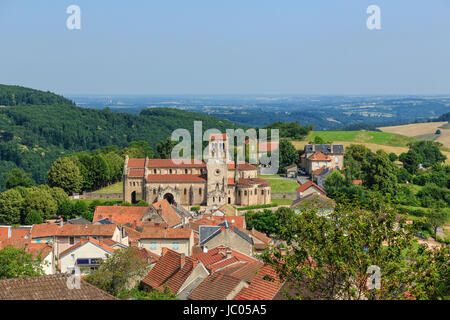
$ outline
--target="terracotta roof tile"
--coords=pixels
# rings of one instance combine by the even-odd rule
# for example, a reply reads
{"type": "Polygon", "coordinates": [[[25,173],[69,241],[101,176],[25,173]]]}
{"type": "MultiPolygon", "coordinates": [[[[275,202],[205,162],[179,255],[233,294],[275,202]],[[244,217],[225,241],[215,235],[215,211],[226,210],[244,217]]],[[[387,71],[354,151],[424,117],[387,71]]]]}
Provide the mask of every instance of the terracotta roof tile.
{"type": "Polygon", "coordinates": [[[188,174],[149,174],[147,177],[147,182],[154,183],[169,183],[167,182],[174,183],[176,182],[181,183],[185,182],[190,183],[206,183],[206,176],[204,175],[188,174]]]}
{"type": "Polygon", "coordinates": [[[69,288],[67,284],[70,274],[57,274],[38,277],[29,277],[0,280],[0,300],[116,300],[116,298],[81,279],[80,284],[80,289],[74,290],[69,288]]]}
{"type": "Polygon", "coordinates": [[[227,138],[227,134],[211,134],[210,136],[210,140],[226,140],[227,138]]]}
{"type": "Polygon", "coordinates": [[[174,229],[154,227],[149,227],[151,228],[144,228],[140,236],[140,239],[189,239],[192,233],[192,229],[184,229],[178,228],[174,229]]]}
{"type": "Polygon", "coordinates": [[[151,270],[147,276],[141,281],[152,288],[158,288],[162,285],[181,268],[181,254],[169,249],[165,250],[164,249],[162,255],[156,264],[151,270]]]}
{"type": "Polygon", "coordinates": [[[303,192],[312,187],[317,189],[321,192],[325,194],[327,193],[323,190],[323,189],[313,182],[309,180],[309,181],[306,182],[298,187],[296,190],[298,193],[303,192]]]}
{"type": "MultiPolygon", "coordinates": [[[[246,162],[242,163],[239,163],[238,166],[238,170],[256,170],[258,169],[254,166],[246,162]]],[[[235,163],[233,162],[228,164],[228,170],[235,170],[235,163]]]]}
{"type": "Polygon", "coordinates": [[[271,266],[264,265],[250,284],[248,288],[244,288],[238,295],[235,300],[272,300],[282,287],[285,281],[281,281],[279,277],[275,271],[271,266]]]}
{"type": "Polygon", "coordinates": [[[31,230],[31,237],[33,238],[48,237],[56,235],[58,231],[58,225],[54,224],[47,224],[43,223],[45,224],[34,224],[31,230]]]}
{"type": "Polygon", "coordinates": [[[325,154],[319,151],[316,152],[308,158],[308,160],[317,161],[331,161],[331,157],[329,155],[325,155],[325,154]]]}
{"type": "Polygon", "coordinates": [[[194,289],[188,297],[188,299],[193,300],[225,300],[230,293],[241,283],[241,280],[228,275],[217,273],[215,273],[210,275],[198,286],[194,289]]]}
{"type": "Polygon", "coordinates": [[[169,203],[166,199],[153,203],[152,206],[156,209],[158,213],[161,217],[167,224],[169,228],[177,225],[183,222],[182,218],[179,216],[175,210],[169,203]]]}
{"type": "Polygon", "coordinates": [[[146,212],[148,212],[150,207],[142,207],[134,206],[136,207],[126,206],[97,206],[94,215],[93,222],[106,218],[112,222],[119,225],[124,225],[128,223],[132,224],[136,221],[141,221],[146,212]]]}

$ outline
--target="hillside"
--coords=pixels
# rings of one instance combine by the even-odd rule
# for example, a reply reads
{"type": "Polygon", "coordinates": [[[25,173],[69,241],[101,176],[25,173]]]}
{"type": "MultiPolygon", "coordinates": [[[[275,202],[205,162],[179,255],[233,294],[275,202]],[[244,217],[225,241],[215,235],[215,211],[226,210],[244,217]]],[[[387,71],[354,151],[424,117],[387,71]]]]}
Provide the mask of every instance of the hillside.
{"type": "MultiPolygon", "coordinates": [[[[382,149],[388,153],[392,152],[398,155],[404,152],[408,152],[408,148],[407,143],[419,140],[416,138],[395,133],[368,131],[362,130],[360,131],[315,131],[311,133],[303,140],[291,141],[297,150],[303,149],[305,144],[314,139],[317,135],[326,141],[331,141],[337,144],[342,144],[346,147],[352,144],[363,144],[372,151],[376,151],[382,149]]],[[[450,164],[450,153],[447,148],[442,148],[441,150],[443,154],[447,156],[447,163],[450,164]]]]}
{"type": "Polygon", "coordinates": [[[406,136],[424,140],[436,141],[442,143],[445,147],[450,148],[450,124],[446,121],[442,121],[438,122],[434,122],[418,123],[395,126],[383,127],[378,128],[382,131],[399,134],[406,136]],[[440,133],[436,134],[439,129],[440,133]]]}
{"type": "Polygon", "coordinates": [[[38,183],[45,183],[48,170],[53,161],[62,155],[66,155],[74,152],[94,150],[103,146],[116,145],[120,148],[127,147],[131,141],[145,140],[155,149],[157,143],[171,136],[172,131],[178,128],[184,128],[193,133],[193,120],[202,120],[203,129],[216,128],[222,131],[232,128],[243,127],[226,120],[192,112],[163,108],[143,110],[140,115],[113,113],[109,109],[97,110],[82,108],[73,105],[72,101],[53,94],[25,88],[1,85],[0,90],[0,96],[4,105],[0,109],[0,190],[5,180],[5,176],[13,167],[19,167],[32,174],[34,180],[38,183]],[[49,104],[34,104],[35,101],[51,103],[49,104]]]}

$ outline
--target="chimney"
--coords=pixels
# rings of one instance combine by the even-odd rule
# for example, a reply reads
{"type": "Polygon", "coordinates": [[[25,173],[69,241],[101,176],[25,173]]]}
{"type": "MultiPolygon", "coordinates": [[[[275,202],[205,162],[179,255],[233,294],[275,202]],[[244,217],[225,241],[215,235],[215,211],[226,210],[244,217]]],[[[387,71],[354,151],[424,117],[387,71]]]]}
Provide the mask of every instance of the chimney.
{"type": "Polygon", "coordinates": [[[59,227],[63,227],[63,218],[60,218],[59,227]]]}
{"type": "Polygon", "coordinates": [[[205,246],[204,245],[203,252],[206,253],[208,252],[208,248],[205,246]]]}
{"type": "Polygon", "coordinates": [[[28,243],[25,243],[25,250],[28,254],[28,243]]]}
{"type": "Polygon", "coordinates": [[[181,253],[180,256],[180,267],[182,268],[184,266],[186,258],[184,253],[181,253]]]}

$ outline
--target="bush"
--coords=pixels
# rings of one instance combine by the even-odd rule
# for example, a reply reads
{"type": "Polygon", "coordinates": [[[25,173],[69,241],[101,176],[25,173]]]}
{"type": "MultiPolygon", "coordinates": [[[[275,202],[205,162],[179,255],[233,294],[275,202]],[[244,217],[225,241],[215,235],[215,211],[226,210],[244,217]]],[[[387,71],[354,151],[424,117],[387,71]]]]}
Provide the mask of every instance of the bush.
{"type": "Polygon", "coordinates": [[[190,210],[193,211],[199,211],[200,210],[200,206],[193,206],[193,208],[192,206],[190,210]]]}
{"type": "Polygon", "coordinates": [[[255,209],[268,208],[275,207],[279,206],[275,203],[271,203],[269,204],[258,205],[243,207],[236,209],[240,211],[255,209]]]}
{"type": "Polygon", "coordinates": [[[26,217],[25,220],[25,224],[28,225],[40,224],[43,223],[43,219],[41,215],[36,210],[32,210],[26,217]]]}

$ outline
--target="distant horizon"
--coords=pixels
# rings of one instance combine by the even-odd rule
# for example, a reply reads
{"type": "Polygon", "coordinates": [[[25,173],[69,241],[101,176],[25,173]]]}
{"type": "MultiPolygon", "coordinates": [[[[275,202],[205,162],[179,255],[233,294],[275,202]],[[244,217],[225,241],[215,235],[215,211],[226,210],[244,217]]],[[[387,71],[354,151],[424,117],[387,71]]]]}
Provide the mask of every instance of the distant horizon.
{"type": "Polygon", "coordinates": [[[3,0],[0,4],[0,36],[4,50],[0,50],[0,83],[14,83],[23,86],[70,96],[107,95],[223,96],[227,95],[294,96],[441,96],[450,94],[450,18],[450,1],[389,0],[325,0],[312,2],[259,0],[217,2],[208,0],[189,1],[175,0],[169,2],[145,1],[122,2],[77,0],[75,4],[80,8],[80,29],[71,29],[67,26],[71,16],[66,11],[74,3],[70,0],[15,1],[3,0]],[[367,23],[371,18],[367,11],[372,4],[380,9],[380,29],[370,29],[367,23]]]}

